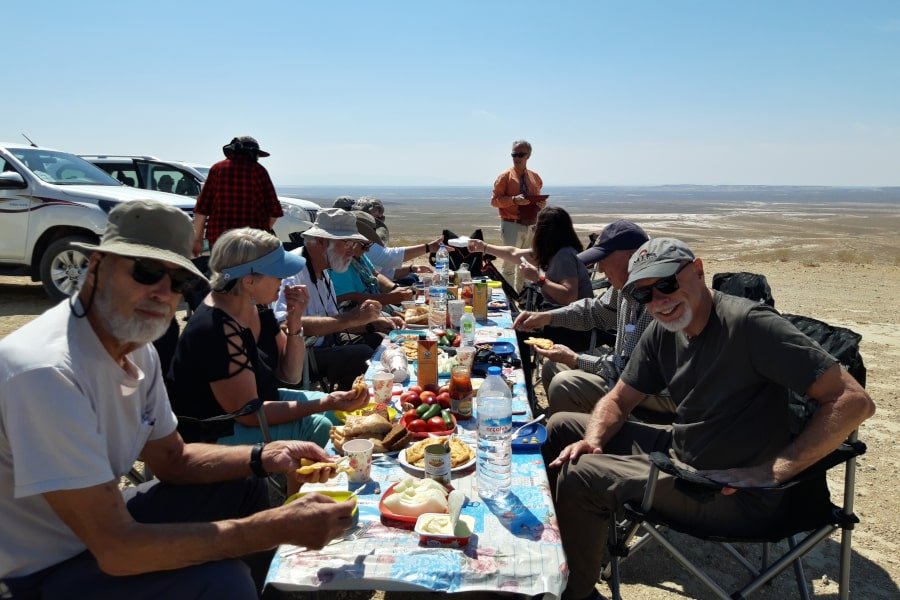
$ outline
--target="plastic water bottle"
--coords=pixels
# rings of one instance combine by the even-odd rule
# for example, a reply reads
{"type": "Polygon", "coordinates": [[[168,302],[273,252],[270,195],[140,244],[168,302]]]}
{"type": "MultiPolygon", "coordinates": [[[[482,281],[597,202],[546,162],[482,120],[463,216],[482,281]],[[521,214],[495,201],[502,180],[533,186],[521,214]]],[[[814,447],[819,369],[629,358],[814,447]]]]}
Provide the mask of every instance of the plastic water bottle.
{"type": "Polygon", "coordinates": [[[475,343],[475,336],[476,320],[471,306],[465,306],[463,316],[460,320],[459,330],[461,338],[460,343],[460,347],[474,347],[475,343]]]}
{"type": "Polygon", "coordinates": [[[435,269],[436,273],[443,276],[443,282],[446,287],[448,282],[449,272],[449,252],[444,244],[441,243],[438,250],[435,255],[435,269]]]}
{"type": "Polygon", "coordinates": [[[510,389],[501,376],[499,367],[493,366],[488,368],[488,376],[482,384],[478,392],[476,406],[478,432],[476,478],[479,495],[485,499],[500,500],[506,496],[511,484],[511,461],[512,397],[510,389]]]}

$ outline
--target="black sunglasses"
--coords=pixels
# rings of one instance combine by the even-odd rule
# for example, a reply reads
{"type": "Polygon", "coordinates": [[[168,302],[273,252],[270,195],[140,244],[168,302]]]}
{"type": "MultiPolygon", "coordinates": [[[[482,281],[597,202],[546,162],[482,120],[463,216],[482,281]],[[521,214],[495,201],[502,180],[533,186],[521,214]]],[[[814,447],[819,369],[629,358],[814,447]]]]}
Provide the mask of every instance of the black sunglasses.
{"type": "Polygon", "coordinates": [[[677,280],[677,275],[689,265],[693,262],[687,262],[682,264],[674,274],[658,280],[654,283],[650,285],[632,288],[630,295],[633,300],[641,304],[647,304],[652,300],[654,289],[665,295],[671,294],[678,290],[680,286],[677,280]]]}
{"type": "Polygon", "coordinates": [[[169,269],[159,262],[151,259],[130,257],[134,264],[131,275],[133,280],[142,285],[154,285],[161,281],[167,274],[170,278],[172,291],[180,294],[192,288],[196,281],[196,277],[187,271],[182,269],[169,269]]]}
{"type": "Polygon", "coordinates": [[[358,244],[361,249],[365,252],[368,252],[374,244],[374,242],[369,242],[365,243],[359,242],[358,244]]]}
{"type": "Polygon", "coordinates": [[[511,157],[516,158],[522,158],[528,156],[528,153],[522,152],[514,152],[516,153],[511,153],[511,157]]]}

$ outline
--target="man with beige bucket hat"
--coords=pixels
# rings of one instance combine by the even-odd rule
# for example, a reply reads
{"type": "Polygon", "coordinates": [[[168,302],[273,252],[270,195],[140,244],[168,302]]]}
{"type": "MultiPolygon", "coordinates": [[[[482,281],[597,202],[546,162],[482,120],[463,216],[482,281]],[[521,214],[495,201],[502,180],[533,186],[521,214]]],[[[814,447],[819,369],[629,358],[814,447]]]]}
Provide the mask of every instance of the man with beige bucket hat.
{"type": "Polygon", "coordinates": [[[168,327],[184,290],[204,278],[192,263],[192,221],[176,207],[137,199],[114,207],[100,245],[92,246],[84,284],[76,296],[53,307],[0,342],[0,512],[4,517],[3,540],[0,544],[0,596],[16,598],[62,598],[74,595],[95,598],[257,598],[273,549],[282,542],[319,548],[349,527],[354,502],[340,503],[315,493],[289,505],[268,510],[267,487],[261,478],[279,471],[300,482],[325,480],[333,469],[307,477],[295,474],[301,458],[329,460],[325,452],[310,442],[281,441],[256,447],[185,444],[179,435],[161,375],[158,355],[150,343],[168,327]],[[159,479],[120,491],[118,482],[140,456],[159,479]]]}

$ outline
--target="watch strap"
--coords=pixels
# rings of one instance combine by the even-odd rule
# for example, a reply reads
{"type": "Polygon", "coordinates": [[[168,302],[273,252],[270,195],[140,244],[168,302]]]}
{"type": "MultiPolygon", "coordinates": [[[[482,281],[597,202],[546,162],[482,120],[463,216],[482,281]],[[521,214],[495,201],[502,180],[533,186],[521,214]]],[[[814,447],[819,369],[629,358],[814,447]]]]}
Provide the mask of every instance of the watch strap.
{"type": "Polygon", "coordinates": [[[264,468],[262,464],[262,452],[265,446],[265,443],[258,443],[253,445],[251,450],[250,467],[253,474],[261,478],[265,478],[269,477],[269,473],[264,468]]]}

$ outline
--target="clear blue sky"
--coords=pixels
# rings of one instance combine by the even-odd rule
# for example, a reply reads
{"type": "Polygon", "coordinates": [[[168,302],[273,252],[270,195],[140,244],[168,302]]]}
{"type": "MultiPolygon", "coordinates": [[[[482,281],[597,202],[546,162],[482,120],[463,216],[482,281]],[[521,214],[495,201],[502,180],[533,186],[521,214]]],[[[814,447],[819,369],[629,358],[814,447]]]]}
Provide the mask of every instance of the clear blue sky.
{"type": "Polygon", "coordinates": [[[21,141],[21,131],[42,145],[73,152],[146,154],[201,163],[219,161],[222,147],[233,135],[253,134],[273,156],[263,160],[277,184],[487,185],[510,164],[509,143],[523,136],[535,145],[529,166],[541,174],[546,185],[681,184],[900,185],[900,2],[894,1],[545,1],[256,1],[40,2],[9,0],[2,7],[4,61],[0,74],[0,141],[21,141]]]}

